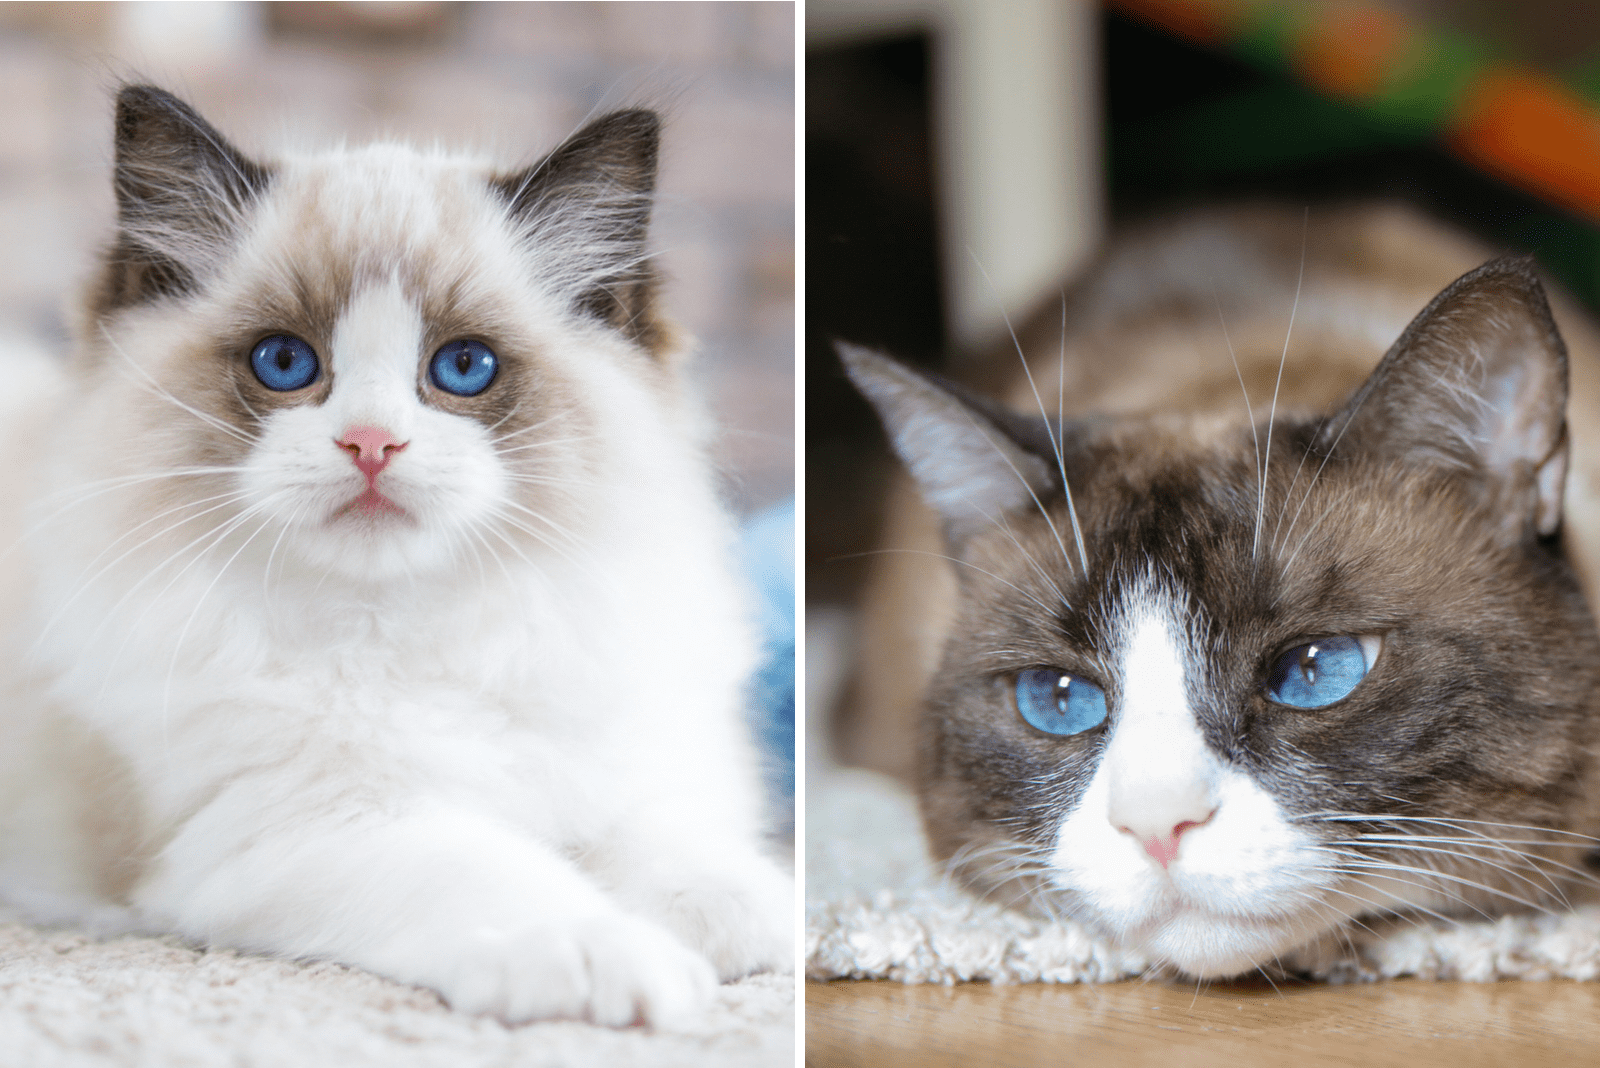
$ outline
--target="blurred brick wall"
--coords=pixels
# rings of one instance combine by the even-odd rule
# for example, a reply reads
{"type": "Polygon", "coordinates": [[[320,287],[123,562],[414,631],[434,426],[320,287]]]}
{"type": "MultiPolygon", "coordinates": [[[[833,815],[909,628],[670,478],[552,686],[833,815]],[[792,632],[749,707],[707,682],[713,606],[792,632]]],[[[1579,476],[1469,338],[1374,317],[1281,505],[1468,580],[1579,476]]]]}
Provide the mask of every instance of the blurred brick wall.
{"type": "Polygon", "coordinates": [[[667,121],[654,243],[669,279],[667,304],[701,342],[699,369],[722,429],[716,452],[735,507],[747,512],[794,492],[794,4],[754,3],[168,4],[0,4],[0,266],[0,317],[57,340],[63,336],[62,303],[86,272],[111,223],[109,93],[124,76],[151,79],[184,96],[247,151],[392,137],[487,151],[508,163],[535,159],[596,111],[640,102],[664,110],[667,121]]]}

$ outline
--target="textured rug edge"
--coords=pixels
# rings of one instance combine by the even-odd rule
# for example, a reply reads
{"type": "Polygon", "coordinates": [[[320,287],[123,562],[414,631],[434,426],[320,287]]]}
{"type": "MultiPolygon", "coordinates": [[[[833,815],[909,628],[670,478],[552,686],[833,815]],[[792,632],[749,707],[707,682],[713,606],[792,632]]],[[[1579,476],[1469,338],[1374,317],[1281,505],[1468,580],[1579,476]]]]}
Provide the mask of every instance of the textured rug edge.
{"type": "MultiPolygon", "coordinates": [[[[974,898],[942,879],[927,858],[913,801],[905,789],[887,777],[849,769],[831,769],[815,778],[808,789],[807,896],[804,975],[808,980],[885,979],[910,984],[996,983],[1105,983],[1163,974],[1142,956],[1122,950],[1073,923],[1043,921],[974,898]]],[[[1482,982],[1509,980],[1600,980],[1600,904],[1584,904],[1560,913],[1452,921],[1401,917],[1367,923],[1369,929],[1328,937],[1284,955],[1268,972],[1334,983],[1406,978],[1482,982]]]]}

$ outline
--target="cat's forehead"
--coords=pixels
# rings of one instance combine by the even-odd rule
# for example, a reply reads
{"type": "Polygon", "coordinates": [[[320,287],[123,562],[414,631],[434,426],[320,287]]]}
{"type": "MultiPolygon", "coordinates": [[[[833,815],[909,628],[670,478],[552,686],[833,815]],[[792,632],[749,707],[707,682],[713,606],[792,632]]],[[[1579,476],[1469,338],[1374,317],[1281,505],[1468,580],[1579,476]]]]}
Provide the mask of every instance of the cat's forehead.
{"type": "Polygon", "coordinates": [[[1480,577],[1505,574],[1487,527],[1462,520],[1474,503],[1436,473],[1399,464],[1328,464],[1306,444],[1314,425],[1286,420],[1274,426],[1269,464],[1262,428],[1209,426],[1214,434],[1186,434],[1180,421],[1133,419],[1106,425],[1067,448],[1062,465],[1069,489],[1015,512],[968,540],[960,554],[969,621],[990,639],[1003,632],[1051,645],[1062,638],[1083,647],[1113,645],[1129,621],[1159,605],[1163,614],[1196,624],[1259,632],[1267,643],[1330,627],[1378,626],[1413,613],[1457,613],[1476,598],[1496,595],[1480,577]]]}
{"type": "Polygon", "coordinates": [[[476,266],[481,274],[513,266],[512,238],[504,222],[505,206],[494,198],[488,183],[488,169],[477,160],[440,153],[422,153],[401,145],[379,144],[322,155],[287,159],[258,207],[247,250],[269,261],[291,253],[295,264],[312,264],[349,276],[411,272],[419,278],[459,276],[476,266]]]}
{"type": "Polygon", "coordinates": [[[505,205],[490,190],[487,166],[475,158],[417,151],[402,145],[378,144],[314,156],[292,157],[282,163],[267,194],[259,201],[229,269],[212,292],[221,308],[251,307],[286,326],[300,327],[326,337],[354,299],[373,288],[397,284],[427,322],[464,329],[475,323],[480,330],[506,317],[506,306],[522,308],[522,322],[548,321],[552,316],[540,314],[538,289],[522,283],[529,277],[528,259],[506,223],[505,205]]]}

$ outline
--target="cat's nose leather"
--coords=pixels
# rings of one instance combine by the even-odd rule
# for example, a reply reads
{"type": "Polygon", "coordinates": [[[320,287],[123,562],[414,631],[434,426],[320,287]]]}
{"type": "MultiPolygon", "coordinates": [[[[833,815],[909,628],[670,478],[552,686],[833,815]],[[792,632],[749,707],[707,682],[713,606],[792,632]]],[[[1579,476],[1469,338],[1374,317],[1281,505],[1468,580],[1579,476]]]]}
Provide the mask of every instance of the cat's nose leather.
{"type": "MultiPolygon", "coordinates": [[[[1177,857],[1180,837],[1189,829],[1200,826],[1209,821],[1215,810],[1200,820],[1185,820],[1175,825],[1166,836],[1153,835],[1143,838],[1141,844],[1148,855],[1164,869],[1177,857]]],[[[1139,833],[1127,827],[1119,827],[1120,831],[1139,839],[1139,833]]]]}
{"type": "Polygon", "coordinates": [[[405,448],[408,443],[400,441],[384,428],[368,426],[350,426],[336,441],[337,446],[348,451],[357,467],[371,480],[388,464],[394,454],[405,448]]]}

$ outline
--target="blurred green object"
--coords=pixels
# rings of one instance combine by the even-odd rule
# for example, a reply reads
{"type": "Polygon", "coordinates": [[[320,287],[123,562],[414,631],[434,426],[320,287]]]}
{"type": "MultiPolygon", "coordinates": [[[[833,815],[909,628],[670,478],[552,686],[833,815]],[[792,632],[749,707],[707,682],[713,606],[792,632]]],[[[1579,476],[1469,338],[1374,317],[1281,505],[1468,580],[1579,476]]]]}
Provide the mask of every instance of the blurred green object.
{"type": "Polygon", "coordinates": [[[1121,12],[1131,23],[1217,57],[1228,69],[1209,84],[1187,84],[1182,64],[1150,63],[1138,113],[1118,120],[1114,82],[1107,154],[1113,203],[1159,205],[1255,195],[1281,200],[1285,194],[1314,201],[1400,196],[1513,251],[1534,252],[1543,267],[1593,309],[1600,305],[1600,107],[1600,56],[1566,68],[1564,81],[1518,66],[1505,45],[1416,22],[1396,7],[1364,0],[1328,4],[1274,0],[1111,0],[1113,34],[1121,12]]]}

